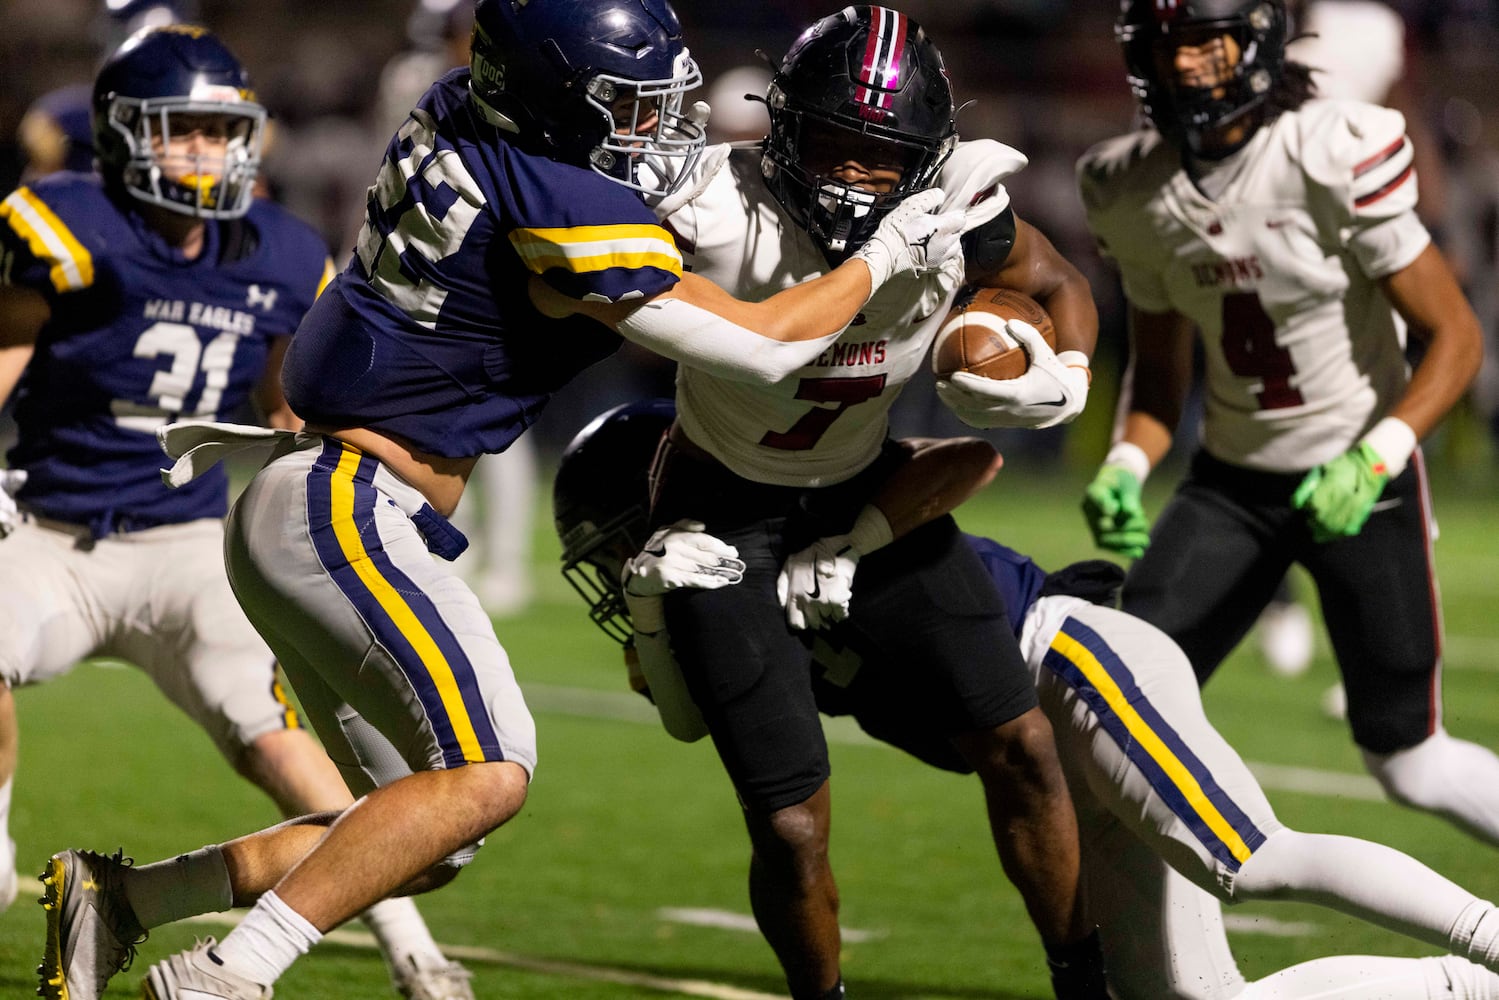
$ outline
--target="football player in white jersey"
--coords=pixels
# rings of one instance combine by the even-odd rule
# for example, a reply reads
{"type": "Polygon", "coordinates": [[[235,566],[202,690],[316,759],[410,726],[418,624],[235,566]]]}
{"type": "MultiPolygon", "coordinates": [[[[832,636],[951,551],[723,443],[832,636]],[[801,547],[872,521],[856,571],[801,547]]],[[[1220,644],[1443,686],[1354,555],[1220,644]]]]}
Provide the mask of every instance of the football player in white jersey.
{"type": "MultiPolygon", "coordinates": [[[[1111,992],[1121,1000],[1494,1000],[1499,991],[1499,910],[1405,855],[1369,840],[1298,832],[1281,824],[1247,766],[1205,718],[1186,657],[1161,631],[1108,606],[1123,574],[1115,564],[1091,560],[1048,574],[1029,559],[989,538],[964,536],[1004,599],[1042,705],[1052,725],[1080,823],[1089,917],[1101,926],[1111,992]],[[1323,904],[1452,952],[1438,959],[1327,956],[1246,983],[1229,948],[1219,903],[1268,899],[1323,904]]],[[[661,618],[661,594],[683,587],[732,589],[743,575],[737,550],[688,522],[649,532],[647,468],[675,412],[667,399],[616,406],[580,432],[561,457],[554,487],[554,510],[566,577],[589,603],[591,619],[625,647],[633,687],[652,700],[668,733],[687,742],[702,738],[707,728],[684,688],[668,637],[654,631],[661,618]]],[[[813,635],[816,704],[825,715],[852,716],[866,733],[939,769],[972,774],[972,769],[911,705],[922,697],[925,676],[845,625],[819,630],[813,635]]],[[[873,499],[899,532],[954,508],[989,482],[1000,464],[992,446],[978,439],[901,441],[910,454],[873,499]]]]}
{"type": "Polygon", "coordinates": [[[1349,722],[1368,768],[1395,800],[1440,814],[1488,842],[1499,843],[1499,756],[1444,732],[1441,708],[1441,620],[1432,560],[1429,497],[1418,445],[1463,394],[1481,362],[1481,331],[1450,270],[1414,213],[1418,189],[1402,115],[1362,102],[1315,99],[1309,70],[1283,57],[1287,26],[1283,0],[1130,0],[1117,26],[1132,85],[1153,127],[1098,145],[1078,163],[1080,192],[1099,246],[1118,263],[1130,308],[1133,360],[1115,444],[1085,494],[1083,509],[1099,546],[1136,558],[1123,591],[1123,608],[1161,628],[1184,648],[1203,682],[1242,638],[1290,563],[1300,563],[1314,579],[1347,692],[1349,722]],[[1194,327],[1201,332],[1207,391],[1201,450],[1152,532],[1140,505],[1140,483],[1168,449],[1190,375],[1194,327]],[[1407,335],[1422,343],[1424,359],[1410,372],[1404,351],[1407,335]]]}
{"type": "Polygon", "coordinates": [[[662,525],[690,517],[738,548],[748,567],[739,587],[674,595],[665,604],[671,639],[743,807],[753,847],[750,869],[751,906],[797,1000],[842,997],[836,888],[828,860],[829,764],[812,688],[813,666],[801,629],[815,626],[825,611],[804,601],[805,591],[840,599],[883,645],[907,650],[913,667],[939,679],[915,710],[952,741],[983,779],[996,847],[1049,952],[1059,997],[1102,997],[1096,938],[1080,917],[1075,824],[1050,734],[998,598],[950,518],[939,519],[887,548],[892,528],[866,501],[898,458],[888,438],[888,408],[921,366],[938,326],[965,282],[1015,287],[1042,301],[1057,323],[1060,355],[1026,327],[1036,357],[1031,374],[1009,383],[957,376],[942,388],[947,403],[973,422],[1037,427],[1070,420],[1084,405],[1098,321],[1087,282],[1038,231],[1016,217],[1002,182],[1027,162],[1019,152],[993,141],[958,142],[950,84],[938,50],[918,25],[895,9],[858,5],[824,17],[796,39],[769,86],[770,134],[762,147],[708,149],[690,182],[656,206],[691,269],[743,299],[760,299],[832,269],[862,246],[896,201],[935,185],[944,192],[943,208],[963,210],[964,261],[888,281],[830,347],[798,372],[770,384],[731,382],[688,362],[677,369],[677,419],[656,468],[655,520],[662,525]],[[826,535],[836,535],[816,563],[781,573],[787,556],[826,535]]]}

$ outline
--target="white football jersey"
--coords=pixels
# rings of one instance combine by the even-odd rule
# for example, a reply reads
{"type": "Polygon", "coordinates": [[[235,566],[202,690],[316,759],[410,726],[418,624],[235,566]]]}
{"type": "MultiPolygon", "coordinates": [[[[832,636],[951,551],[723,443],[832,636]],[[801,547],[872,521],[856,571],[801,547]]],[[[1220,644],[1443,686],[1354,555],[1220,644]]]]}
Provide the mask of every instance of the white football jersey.
{"type": "MultiPolygon", "coordinates": [[[[957,259],[935,274],[895,276],[880,288],[836,342],[811,364],[769,388],[730,381],[684,365],[677,372],[677,415],[689,437],[738,475],[761,483],[811,487],[830,485],[852,477],[876,457],[887,434],[888,412],[901,387],[921,366],[936,331],[963,281],[963,260],[957,259]]],[[[761,176],[759,150],[719,147],[707,151],[685,193],[657,208],[663,224],[675,236],[686,267],[742,299],[756,301],[831,270],[810,236],[783,211],[761,176]]],[[[1027,164],[1024,155],[991,139],[961,143],[943,168],[937,182],[946,195],[941,211],[961,207],[966,211],[965,232],[996,218],[1010,203],[1003,179],[1027,164]]]]}
{"type": "Polygon", "coordinates": [[[1118,262],[1126,294],[1134,306],[1146,312],[1176,311],[1196,323],[1202,336],[1206,364],[1204,448],[1218,459],[1241,466],[1280,472],[1303,471],[1341,454],[1394,405],[1409,378],[1404,355],[1404,326],[1378,287],[1378,280],[1408,266],[1430,242],[1415,213],[1417,183],[1402,114],[1360,102],[1315,100],[1261,128],[1226,169],[1237,170],[1216,200],[1203,195],[1182,168],[1177,151],[1147,130],[1096,145],[1078,162],[1079,183],[1090,226],[1103,253],[1118,262]]]}

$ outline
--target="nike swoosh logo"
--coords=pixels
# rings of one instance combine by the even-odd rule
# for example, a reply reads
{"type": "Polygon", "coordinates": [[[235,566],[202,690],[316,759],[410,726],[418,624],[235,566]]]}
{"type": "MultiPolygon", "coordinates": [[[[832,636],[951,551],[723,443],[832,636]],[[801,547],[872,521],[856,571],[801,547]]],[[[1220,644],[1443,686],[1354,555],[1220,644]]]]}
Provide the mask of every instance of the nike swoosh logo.
{"type": "Polygon", "coordinates": [[[1054,401],[1045,401],[1032,404],[1037,406],[1056,407],[1067,405],[1067,398],[1064,396],[1054,401]]]}
{"type": "Polygon", "coordinates": [[[814,585],[811,591],[808,595],[809,598],[816,599],[820,597],[820,582],[814,576],[814,585]]]}

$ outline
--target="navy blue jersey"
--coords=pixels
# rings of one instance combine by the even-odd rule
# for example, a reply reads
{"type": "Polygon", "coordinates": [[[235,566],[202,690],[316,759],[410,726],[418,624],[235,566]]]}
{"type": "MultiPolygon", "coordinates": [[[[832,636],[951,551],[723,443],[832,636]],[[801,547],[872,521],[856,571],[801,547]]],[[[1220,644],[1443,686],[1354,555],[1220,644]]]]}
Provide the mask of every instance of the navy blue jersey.
{"type": "Polygon", "coordinates": [[[1026,615],[1038,596],[1048,574],[1029,558],[991,539],[965,534],[966,541],[978,556],[1000,593],[1011,625],[1018,639],[1026,615]]]}
{"type": "Polygon", "coordinates": [[[290,335],[333,271],[325,244],[315,231],[272,203],[258,199],[243,219],[207,224],[203,254],[187,261],[127,206],[112,199],[94,175],[58,173],[16,190],[0,203],[0,282],[36,290],[47,299],[52,312],[18,388],[15,413],[19,436],[8,463],[30,474],[17,499],[39,515],[94,527],[97,532],[223,516],[227,508],[227,476],[221,468],[177,490],[162,485],[159,472],[164,460],[153,432],[166,422],[184,419],[230,419],[245,406],[263,372],[272,339],[290,335]]]}
{"type": "Polygon", "coordinates": [[[606,327],[579,316],[560,322],[546,319],[529,302],[527,283],[535,275],[572,298],[615,301],[652,296],[679,281],[682,261],[673,241],[636,193],[581,167],[563,164],[517,145],[516,137],[486,122],[470,108],[467,69],[453,71],[431,86],[391,141],[371,193],[355,256],[303,321],[284,366],[283,384],[292,407],[309,422],[330,427],[367,427],[396,435],[432,454],[460,458],[501,451],[537,418],[551,394],[581,370],[617,349],[621,339],[606,327]]]}

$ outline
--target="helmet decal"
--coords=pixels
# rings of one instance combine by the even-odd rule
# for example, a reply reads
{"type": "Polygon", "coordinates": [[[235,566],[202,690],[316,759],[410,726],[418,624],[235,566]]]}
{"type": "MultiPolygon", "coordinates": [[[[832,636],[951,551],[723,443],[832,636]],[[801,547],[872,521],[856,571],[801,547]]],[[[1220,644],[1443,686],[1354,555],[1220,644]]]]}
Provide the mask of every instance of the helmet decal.
{"type": "Polygon", "coordinates": [[[904,15],[885,7],[875,6],[871,8],[875,26],[869,33],[862,65],[856,77],[862,86],[855,89],[854,100],[866,104],[872,104],[887,109],[891,107],[895,91],[900,88],[901,63],[909,21],[904,15]]]}
{"type": "Polygon", "coordinates": [[[957,140],[951,87],[941,53],[916,22],[895,10],[877,5],[852,5],[815,23],[800,34],[779,65],[766,94],[770,125],[761,170],[773,195],[795,223],[806,230],[831,263],[845,259],[870,237],[886,213],[908,195],[932,186],[957,140]],[[886,165],[899,165],[900,177],[887,192],[843,180],[827,161],[826,153],[847,148],[874,149],[886,165]]]}

